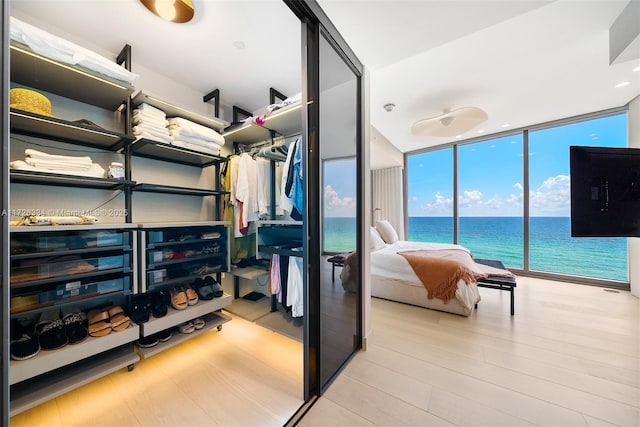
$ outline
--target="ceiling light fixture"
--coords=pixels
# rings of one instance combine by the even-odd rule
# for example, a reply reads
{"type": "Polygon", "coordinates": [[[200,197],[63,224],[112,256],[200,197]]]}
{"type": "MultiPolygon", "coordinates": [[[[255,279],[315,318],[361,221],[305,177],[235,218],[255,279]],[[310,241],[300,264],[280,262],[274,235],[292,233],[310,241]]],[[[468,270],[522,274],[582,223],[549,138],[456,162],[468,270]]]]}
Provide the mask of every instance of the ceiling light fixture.
{"type": "Polygon", "coordinates": [[[487,120],[488,116],[482,109],[475,107],[465,107],[451,111],[446,110],[441,115],[417,121],[413,125],[411,129],[413,135],[418,136],[434,136],[447,137],[460,135],[468,131],[483,122],[487,120]]]}
{"type": "Polygon", "coordinates": [[[385,111],[390,112],[396,107],[395,104],[391,103],[388,103],[383,106],[383,109],[384,107],[385,111]]]}
{"type": "Polygon", "coordinates": [[[141,3],[150,11],[161,18],[171,22],[181,23],[185,23],[191,20],[194,15],[194,8],[192,0],[140,0],[141,3]]]}
{"type": "Polygon", "coordinates": [[[506,128],[510,126],[510,124],[504,124],[503,123],[502,128],[506,128]]]}
{"type": "Polygon", "coordinates": [[[616,88],[620,88],[628,85],[631,83],[629,81],[626,81],[619,83],[615,85],[616,88]]]}
{"type": "Polygon", "coordinates": [[[640,71],[640,66],[636,66],[638,67],[635,67],[632,71],[636,72],[639,71],[640,71]]]}

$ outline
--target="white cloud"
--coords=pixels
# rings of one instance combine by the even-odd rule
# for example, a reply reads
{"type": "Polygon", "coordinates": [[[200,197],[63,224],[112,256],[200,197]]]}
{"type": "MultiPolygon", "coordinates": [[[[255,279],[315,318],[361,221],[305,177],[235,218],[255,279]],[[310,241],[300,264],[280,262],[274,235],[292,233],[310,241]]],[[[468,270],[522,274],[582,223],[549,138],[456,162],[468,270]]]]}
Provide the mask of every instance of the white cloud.
{"type": "Polygon", "coordinates": [[[355,202],[354,198],[350,197],[340,197],[336,191],[330,185],[326,185],[324,193],[325,206],[332,208],[355,207],[355,202]]]}
{"type": "Polygon", "coordinates": [[[523,190],[523,187],[521,183],[515,183],[513,187],[518,190],[521,191],[523,190]]]}
{"type": "Polygon", "coordinates": [[[448,216],[452,214],[453,210],[453,199],[444,197],[441,193],[438,192],[434,195],[432,203],[426,203],[420,206],[420,212],[429,216],[448,216]]]}
{"type": "Polygon", "coordinates": [[[566,175],[559,175],[549,178],[543,182],[543,184],[530,194],[530,208],[531,216],[568,216],[570,213],[570,178],[566,175]]]}

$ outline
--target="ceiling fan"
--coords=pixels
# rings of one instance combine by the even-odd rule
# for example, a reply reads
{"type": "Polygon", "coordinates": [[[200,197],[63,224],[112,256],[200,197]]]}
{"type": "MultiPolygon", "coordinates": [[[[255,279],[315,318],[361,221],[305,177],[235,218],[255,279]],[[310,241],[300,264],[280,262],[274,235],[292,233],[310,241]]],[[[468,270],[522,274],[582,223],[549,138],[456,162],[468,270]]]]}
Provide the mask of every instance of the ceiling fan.
{"type": "Polygon", "coordinates": [[[431,136],[448,137],[463,134],[488,119],[487,113],[481,109],[476,107],[464,107],[454,110],[445,110],[443,114],[433,117],[417,121],[412,126],[411,131],[414,136],[431,136]]]}

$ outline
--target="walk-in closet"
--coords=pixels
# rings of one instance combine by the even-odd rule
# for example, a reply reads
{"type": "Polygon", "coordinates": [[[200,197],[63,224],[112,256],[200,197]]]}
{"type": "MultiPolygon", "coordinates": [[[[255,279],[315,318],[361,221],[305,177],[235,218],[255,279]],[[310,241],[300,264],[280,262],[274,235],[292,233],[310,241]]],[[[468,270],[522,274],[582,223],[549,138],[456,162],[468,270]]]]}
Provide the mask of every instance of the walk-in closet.
{"type": "Polygon", "coordinates": [[[17,426],[50,425],[87,425],[97,418],[104,425],[282,425],[319,395],[362,344],[361,241],[362,215],[362,67],[314,1],[177,1],[176,22],[193,13],[188,23],[171,22],[146,10],[150,2],[13,0],[3,3],[3,116],[2,187],[3,420],[17,426]],[[345,250],[340,254],[324,250],[323,229],[347,223],[345,250]]]}

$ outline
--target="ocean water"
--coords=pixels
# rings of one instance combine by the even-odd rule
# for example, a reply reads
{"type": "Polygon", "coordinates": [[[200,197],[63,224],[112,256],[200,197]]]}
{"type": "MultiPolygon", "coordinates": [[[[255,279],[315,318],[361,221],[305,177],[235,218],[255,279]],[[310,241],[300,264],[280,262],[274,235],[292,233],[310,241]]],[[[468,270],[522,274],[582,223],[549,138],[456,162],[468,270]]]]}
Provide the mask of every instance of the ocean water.
{"type": "MultiPolygon", "coordinates": [[[[571,238],[570,233],[570,217],[532,217],[530,221],[529,266],[530,270],[606,279],[628,281],[627,242],[625,238],[571,238]]],[[[505,217],[461,217],[459,221],[460,244],[468,248],[476,258],[500,259],[507,267],[523,268],[523,226],[521,218],[505,217]]],[[[453,241],[452,217],[409,217],[408,222],[408,240],[417,241],[449,243],[453,241]]],[[[355,218],[326,218],[324,242],[325,250],[343,252],[355,250],[355,218]]]]}

